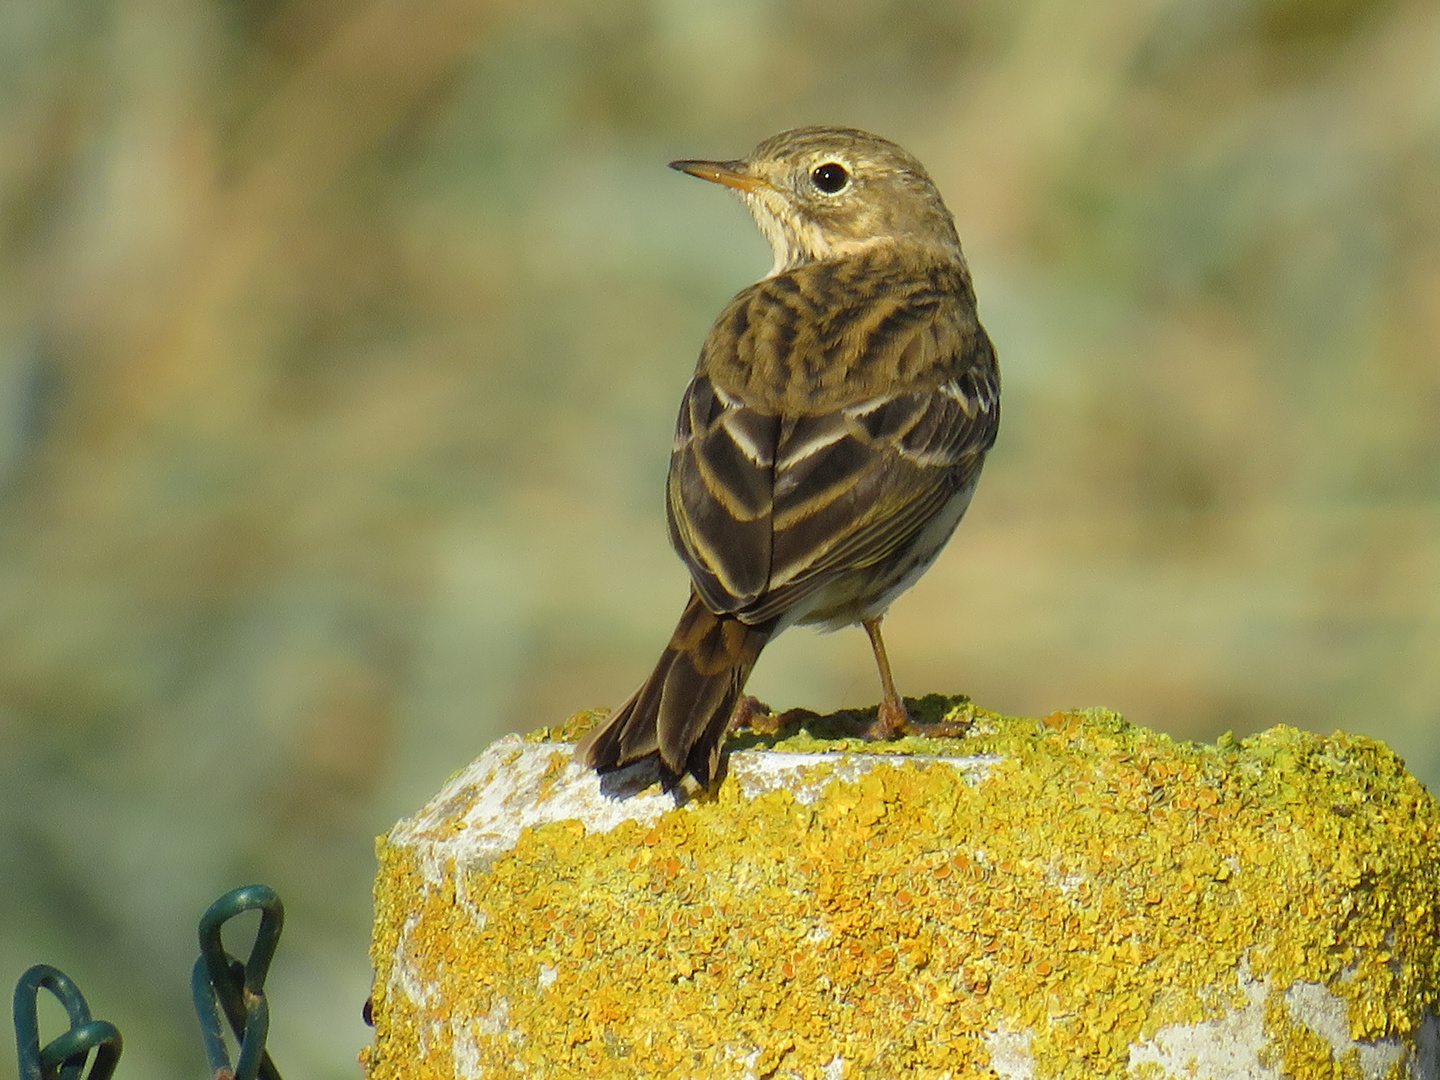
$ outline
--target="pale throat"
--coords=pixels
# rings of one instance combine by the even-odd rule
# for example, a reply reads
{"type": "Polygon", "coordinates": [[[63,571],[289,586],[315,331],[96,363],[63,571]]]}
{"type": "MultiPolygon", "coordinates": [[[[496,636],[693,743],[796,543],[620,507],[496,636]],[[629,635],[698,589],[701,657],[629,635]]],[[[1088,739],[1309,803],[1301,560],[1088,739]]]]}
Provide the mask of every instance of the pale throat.
{"type": "Polygon", "coordinates": [[[753,218],[773,251],[774,263],[766,278],[772,277],[804,265],[852,255],[894,242],[894,237],[887,235],[878,235],[860,238],[830,236],[816,224],[794,214],[783,220],[767,206],[747,199],[753,218]]]}

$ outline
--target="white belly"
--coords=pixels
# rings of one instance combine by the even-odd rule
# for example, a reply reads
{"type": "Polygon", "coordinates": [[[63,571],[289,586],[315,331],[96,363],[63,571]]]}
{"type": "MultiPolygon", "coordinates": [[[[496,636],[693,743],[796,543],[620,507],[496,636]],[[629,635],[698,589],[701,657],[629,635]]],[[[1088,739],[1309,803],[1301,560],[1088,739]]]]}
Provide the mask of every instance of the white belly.
{"type": "Polygon", "coordinates": [[[973,483],[955,494],[915,538],[908,549],[891,557],[889,562],[854,572],[841,574],[783,617],[776,631],[798,624],[813,624],[823,631],[830,631],[871,619],[883,614],[898,596],[913,585],[933,563],[957,527],[970,503],[975,487],[973,483]]]}

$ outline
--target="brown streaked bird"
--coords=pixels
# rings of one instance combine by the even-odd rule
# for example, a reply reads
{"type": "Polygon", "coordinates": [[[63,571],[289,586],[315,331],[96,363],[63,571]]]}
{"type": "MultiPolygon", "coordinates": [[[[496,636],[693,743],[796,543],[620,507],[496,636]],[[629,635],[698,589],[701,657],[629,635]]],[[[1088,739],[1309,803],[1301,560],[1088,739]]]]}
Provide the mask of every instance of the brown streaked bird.
{"type": "Polygon", "coordinates": [[[893,142],[852,128],[811,127],[782,132],[737,161],[672,161],[671,167],[738,192],[774,251],[774,266],[766,277],[738,293],[713,325],[680,406],[667,489],[671,541],[693,576],[690,600],[653,673],[641,688],[578,745],[577,759],[603,772],[654,756],[667,787],[687,773],[707,787],[717,776],[722,743],[751,671],[766,642],[792,624],[814,624],[829,630],[859,622],[870,635],[884,694],[870,736],[891,737],[911,727],[894,686],[879,627],[888,606],[932,564],[965,513],[998,427],[999,376],[992,344],[978,321],[972,283],[951,215],[919,161],[893,142]]]}

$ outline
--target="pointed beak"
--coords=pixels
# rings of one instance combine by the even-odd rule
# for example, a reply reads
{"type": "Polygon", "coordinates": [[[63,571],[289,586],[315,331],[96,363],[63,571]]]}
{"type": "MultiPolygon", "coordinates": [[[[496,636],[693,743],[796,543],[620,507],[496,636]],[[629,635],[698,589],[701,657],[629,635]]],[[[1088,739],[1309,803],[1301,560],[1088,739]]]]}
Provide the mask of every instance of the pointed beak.
{"type": "Polygon", "coordinates": [[[669,167],[699,178],[745,192],[752,192],[772,186],[765,180],[749,173],[748,164],[742,160],[722,161],[690,160],[670,161],[669,167]]]}

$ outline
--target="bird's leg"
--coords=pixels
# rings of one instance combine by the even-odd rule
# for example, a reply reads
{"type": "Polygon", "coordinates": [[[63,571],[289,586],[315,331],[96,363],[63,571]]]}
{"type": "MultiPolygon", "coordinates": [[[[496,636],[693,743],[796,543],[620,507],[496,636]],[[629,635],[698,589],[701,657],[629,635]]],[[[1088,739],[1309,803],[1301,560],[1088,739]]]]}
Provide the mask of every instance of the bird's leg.
{"type": "Polygon", "coordinates": [[[882,682],[883,698],[877,712],[877,719],[861,733],[868,739],[890,739],[903,734],[917,735],[935,738],[952,738],[964,735],[970,727],[970,720],[949,721],[945,720],[929,723],[916,722],[911,720],[901,698],[895,688],[888,658],[880,631],[880,623],[883,615],[862,623],[870,639],[882,682]]]}
{"type": "Polygon", "coordinates": [[[888,658],[880,631],[882,615],[862,622],[871,644],[882,684],[882,700],[878,708],[876,720],[864,731],[864,737],[871,739],[891,739],[904,732],[909,725],[909,717],[902,700],[895,688],[888,658]]]}

